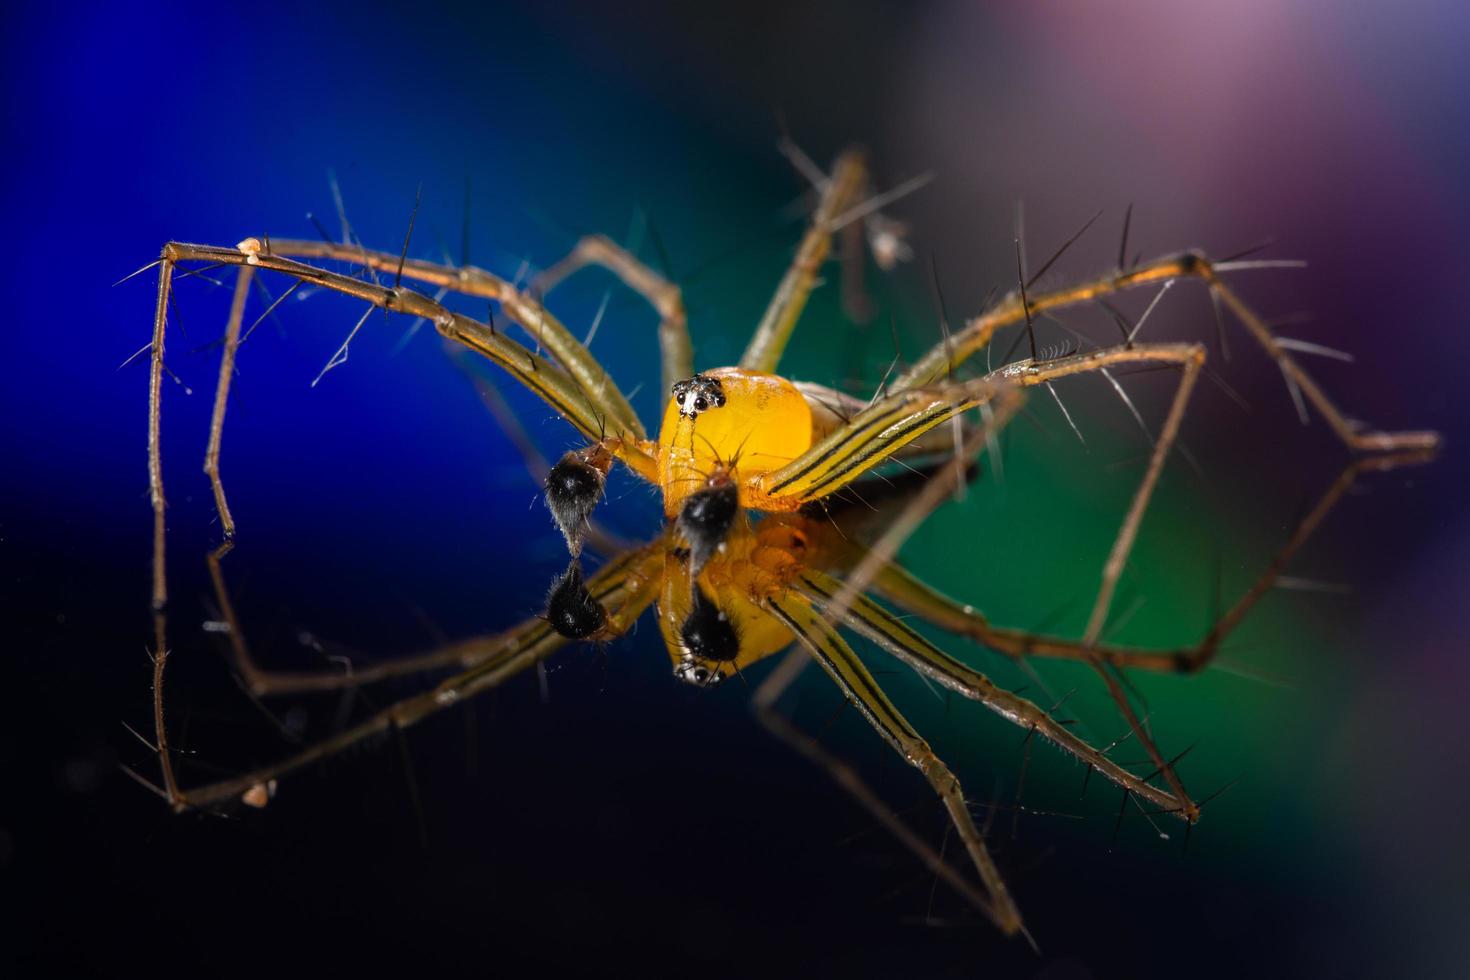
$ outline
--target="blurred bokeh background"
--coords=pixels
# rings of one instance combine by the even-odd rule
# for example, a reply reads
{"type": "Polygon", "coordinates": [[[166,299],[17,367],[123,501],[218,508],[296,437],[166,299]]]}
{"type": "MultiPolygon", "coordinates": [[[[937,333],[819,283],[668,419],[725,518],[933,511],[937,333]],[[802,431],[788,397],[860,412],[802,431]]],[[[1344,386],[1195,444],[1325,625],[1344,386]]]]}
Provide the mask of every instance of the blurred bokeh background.
{"type": "MultiPolygon", "coordinates": [[[[385,969],[877,976],[1464,975],[1470,898],[1465,822],[1467,520],[1464,404],[1470,78],[1461,5],[1247,1],[1228,5],[879,3],[380,6],[27,5],[12,11],[5,38],[7,228],[8,310],[0,401],[0,551],[5,659],[0,882],[10,906],[4,953],[24,973],[385,969]],[[1135,678],[1166,751],[1198,743],[1181,770],[1199,797],[1227,786],[1189,842],[1132,812],[1114,832],[1119,795],[1044,747],[1033,752],[1017,816],[1022,734],[895,671],[881,676],[994,816],[992,839],[1043,954],[995,936],[821,775],[754,725],[738,684],[708,695],[676,684],[652,623],[605,651],[575,650],[487,699],[287,782],[265,812],[177,816],[120,772],[157,768],[123,724],[150,730],[145,361],[155,285],[151,273],[113,287],[171,239],[230,245],[249,234],[304,238],[337,226],[329,170],[364,241],[396,250],[422,184],[413,255],[468,259],[505,275],[550,264],[587,231],[624,240],[684,286],[700,367],[735,361],[799,235],[804,184],[775,150],[782,126],[818,161],[862,141],[883,187],[932,170],[935,183],[889,210],[910,225],[918,259],[889,277],[867,270],[877,316],[866,326],[843,319],[834,283],[818,293],[790,351],[787,373],[868,394],[895,352],[912,359],[940,336],[931,267],[955,322],[1013,283],[1018,201],[1033,268],[1101,207],[1104,215],[1045,278],[1053,286],[1113,265],[1125,208],[1133,206],[1130,251],[1233,253],[1270,237],[1269,257],[1309,260],[1308,269],[1240,272],[1242,295],[1290,335],[1357,355],[1310,364],[1346,411],[1381,427],[1439,428],[1449,443],[1438,462],[1361,481],[1289,569],[1324,588],[1273,592],[1203,675],[1135,678]]],[[[222,463],[242,536],[224,571],[252,643],[273,665],[318,666],[328,654],[367,661],[506,626],[536,611],[565,554],[517,453],[433,333],[370,317],[345,364],[310,387],[361,311],[321,294],[291,298],[242,348],[222,463]]],[[[1152,644],[1194,640],[1217,602],[1243,590],[1345,461],[1320,419],[1301,426],[1280,377],[1235,328],[1226,364],[1203,291],[1184,285],[1161,302],[1148,335],[1200,339],[1249,412],[1204,383],[1183,432],[1199,470],[1173,460],[1119,597],[1116,638],[1152,644]]],[[[1087,443],[1042,399],[1007,434],[1004,466],[936,516],[903,552],[912,569],[1004,623],[1076,631],[1147,445],[1113,393],[1085,379],[1060,389],[1087,443]]],[[[228,291],[197,277],[178,285],[164,411],[171,546],[171,732],[189,782],[281,756],[298,737],[417,688],[395,683],[356,700],[288,699],[259,710],[234,685],[218,645],[203,555],[220,540],[201,463],[228,291]]],[[[815,675],[804,678],[789,706],[938,844],[943,820],[919,783],[815,675]]],[[[651,312],[615,288],[593,348],[648,419],[661,407],[651,312]]],[[[1077,689],[1065,708],[1092,737],[1111,742],[1123,725],[1087,673],[1039,663],[1043,687],[987,653],[951,640],[953,649],[1039,701],[1077,689]]],[[[643,488],[620,482],[601,513],[623,535],[649,534],[658,508],[643,488]]],[[[612,280],[589,272],[552,296],[573,329],[589,326],[612,280]]],[[[542,453],[564,452],[573,434],[533,399],[502,386],[542,453]]],[[[1126,383],[1155,428],[1172,380],[1153,374],[1126,383]]],[[[1106,343],[1112,324],[1088,310],[1064,318],[1069,328],[1106,343]]]]}

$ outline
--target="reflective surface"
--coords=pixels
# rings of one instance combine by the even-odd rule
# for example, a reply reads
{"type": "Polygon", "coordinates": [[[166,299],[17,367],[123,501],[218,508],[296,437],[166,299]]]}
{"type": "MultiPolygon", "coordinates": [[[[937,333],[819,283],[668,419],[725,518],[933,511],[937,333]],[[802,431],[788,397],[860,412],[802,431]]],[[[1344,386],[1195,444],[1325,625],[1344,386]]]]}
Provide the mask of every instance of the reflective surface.
{"type": "MultiPolygon", "coordinates": [[[[628,960],[660,970],[1036,975],[1455,973],[1467,904],[1462,884],[1463,596],[1467,582],[1463,301],[1467,81],[1451,48],[1465,16],[1447,5],[1394,14],[1316,5],[1247,4],[1213,15],[1162,4],[1119,19],[1077,11],[980,15],[962,6],[753,8],[739,25],[669,12],[643,22],[505,11],[431,19],[348,7],[334,13],[81,10],[63,22],[32,11],[8,33],[5,73],[26,151],[8,157],[13,285],[0,409],[8,681],[1,861],[20,907],[11,955],[33,972],[147,961],[244,969],[416,962],[447,970],[568,969],[628,960]],[[1347,498],[1291,573],[1335,589],[1281,593],[1254,615],[1220,669],[1193,678],[1136,677],[1160,741],[1178,751],[1199,740],[1181,771],[1199,796],[1241,779],[1209,807],[1184,856],[1135,813],[1113,838],[1119,796],[1038,745],[1026,770],[1023,816],[1000,810],[991,829],[1042,958],[974,920],[820,774],[757,729],[738,683],[702,692],[676,682],[651,619],[627,642],[558,659],[541,690],[533,677],[408,736],[414,788],[392,741],[289,782],[264,812],[177,817],[118,771],[121,762],[153,775],[149,754],[119,723],[149,730],[144,364],[118,365],[148,341],[151,277],[110,287],[173,238],[228,245],[248,235],[339,232],[325,171],[334,167],[353,226],[368,244],[397,249],[422,180],[414,253],[458,258],[470,177],[469,259],[506,274],[552,262],[585,230],[636,240],[685,287],[699,368],[735,362],[795,246],[802,183],[776,153],[772,107],[817,160],[861,138],[885,186],[932,168],[939,180],[891,212],[909,222],[920,259],[889,280],[869,271],[879,318],[864,332],[841,321],[835,279],[796,330],[783,371],[867,395],[893,356],[889,311],[908,359],[939,336],[926,258],[931,251],[950,318],[969,316],[1014,279],[1014,201],[1024,199],[1028,261],[1034,269],[1100,206],[1105,216],[1047,275],[1060,283],[1114,264],[1125,206],[1133,202],[1130,252],[1198,246],[1223,256],[1275,235],[1272,257],[1309,259],[1309,269],[1240,273],[1243,294],[1268,315],[1316,314],[1287,333],[1359,355],[1312,366],[1344,408],[1378,426],[1441,428],[1450,448],[1432,467],[1394,473],[1347,498]]],[[[253,645],[280,666],[380,657],[512,623],[539,610],[565,549],[513,447],[431,332],[372,317],[343,365],[310,387],[362,311],[319,294],[286,302],[243,347],[221,464],[242,533],[224,573],[253,645]]],[[[1241,589],[1337,470],[1340,454],[1319,422],[1303,430],[1278,376],[1235,335],[1229,366],[1219,357],[1208,300],[1181,285],[1147,323],[1151,336],[1199,338],[1251,412],[1204,384],[1183,434],[1204,476],[1173,462],[1119,601],[1122,640],[1194,639],[1215,600],[1241,589]]],[[[904,552],[915,570],[1006,624],[1077,630],[1146,444],[1111,390],[1061,387],[1085,448],[1044,395],[1012,430],[1004,465],[924,528],[904,552]]],[[[287,699],[264,716],[235,688],[206,624],[217,619],[203,557],[219,540],[201,464],[226,290],[181,283],[164,412],[174,595],[170,733],[197,777],[281,755],[293,734],[330,730],[338,703],[287,699]]],[[[983,801],[1013,802],[1026,751],[1011,728],[897,673],[883,678],[983,801]]],[[[943,818],[898,761],[812,677],[804,678],[794,711],[937,841],[943,818]]],[[[647,421],[661,409],[653,313],[615,289],[593,347],[647,421]]],[[[1045,684],[1103,741],[1124,729],[1088,676],[1041,664],[1045,684]]],[[[616,476],[598,517],[629,538],[656,527],[658,501],[616,476]]],[[[610,281],[590,273],[553,294],[564,322],[588,329],[610,281]]],[[[508,386],[505,397],[551,459],[573,444],[570,430],[508,386]]],[[[1169,378],[1122,379],[1156,427],[1169,378]]],[[[957,643],[952,648],[1040,702],[1034,680],[957,643]]],[[[1101,314],[1065,322],[1102,342],[1115,330],[1101,314]]],[[[1043,323],[1044,346],[1074,341],[1043,323]]],[[[373,704],[415,689],[394,682],[373,704]]]]}

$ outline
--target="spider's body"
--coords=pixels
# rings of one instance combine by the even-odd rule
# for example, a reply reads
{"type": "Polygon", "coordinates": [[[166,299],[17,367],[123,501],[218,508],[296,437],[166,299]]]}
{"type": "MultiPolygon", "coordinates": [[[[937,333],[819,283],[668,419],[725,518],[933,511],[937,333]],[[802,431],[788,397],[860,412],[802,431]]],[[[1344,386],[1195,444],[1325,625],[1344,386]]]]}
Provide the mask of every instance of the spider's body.
{"type": "MultiPolygon", "coordinates": [[[[737,366],[709,370],[676,385],[663,417],[657,443],[645,447],[657,460],[653,478],[661,488],[666,516],[674,518],[687,496],[699,490],[716,469],[739,467],[737,485],[741,508],[766,512],[788,512],[800,508],[809,498],[784,495],[773,475],[794,462],[868,406],[863,401],[811,382],[794,382],[778,376],[737,366]]],[[[924,437],[943,420],[931,418],[903,433],[897,455],[922,455],[943,451],[953,440],[924,437]]],[[[883,453],[852,461],[855,468],[845,475],[848,480],[889,458],[883,453]]]]}
{"type": "MultiPolygon", "coordinates": [[[[1192,252],[1126,265],[1074,286],[1028,295],[1029,284],[968,323],[865,399],[777,376],[782,353],[837,235],[867,230],[891,259],[895,224],[878,213],[861,153],[843,153],[828,175],[788,146],[819,195],[812,222],[738,366],[696,373],[679,289],[611,241],[592,235],[526,289],[479,268],[446,266],[366,249],[356,243],[248,239],[234,249],[173,243],[164,247],[151,348],[149,470],[154,519],[155,693],[161,690],[166,651],[163,471],[159,446],[165,326],[176,265],[199,260],[240,269],[226,334],[206,465],[226,535],[235,532],[217,467],[224,414],[248,289],[257,271],[270,271],[432,322],[441,335],[489,359],[542,399],[581,434],[586,446],[566,454],[546,475],[546,499],[573,559],[550,591],[547,611],[505,631],[348,675],[273,675],[255,667],[229,605],[214,554],[218,598],[243,678],[256,693],[341,687],[417,670],[455,666],[458,673],[279,763],[201,787],[180,789],[168,751],[161,694],[155,697],[155,724],[167,798],[178,808],[266,800],[279,777],[377,732],[409,725],[532,667],[573,640],[609,640],[625,633],[652,604],[678,678],[707,688],[794,643],[803,648],[882,737],[922,774],[944,805],[980,883],[977,889],[842,770],[842,781],[939,874],[1008,934],[1022,931],[1022,921],[954,776],[883,691],[840,631],[855,632],[949,690],[978,702],[1071,755],[1122,789],[1128,799],[1193,824],[1201,810],[1149,734],[1116,676],[1124,668],[1193,672],[1211,660],[1221,641],[1276,581],[1289,559],[1359,472],[1424,459],[1438,445],[1435,433],[1367,433],[1342,415],[1267,326],[1218,275],[1261,263],[1214,263],[1192,252]],[[1151,650],[1107,643],[1103,633],[1114,592],[1205,359],[1201,344],[1133,341],[1052,358],[1031,356],[967,381],[955,373],[1003,328],[1029,322],[1035,314],[1185,278],[1201,282],[1275,361],[1304,408],[1309,401],[1357,458],[1250,588],[1193,645],[1151,650]],[[1173,368],[1179,384],[1107,560],[1085,632],[1077,639],[995,626],[976,610],[934,592],[893,560],[899,538],[943,498],[926,476],[974,472],[969,459],[1014,414],[1024,390],[1081,375],[1129,366],[1173,368]],[[590,263],[607,267],[659,311],[663,382],[671,396],[653,440],[605,369],[541,301],[560,280],[590,263]],[[1095,669],[1148,758],[1146,776],[1120,764],[1037,704],[1002,688],[916,631],[891,608],[1014,657],[1047,656],[1079,661],[1095,669]],[[655,541],[607,557],[595,573],[584,577],[580,557],[610,467],[619,460],[662,493],[667,528],[655,541]],[[963,459],[862,486],[883,536],[869,546],[840,495],[880,464],[952,450],[963,459]],[[535,339],[544,356],[485,322],[458,313],[400,283],[405,279],[488,300],[535,339]],[[364,280],[300,261],[313,258],[345,261],[370,271],[364,280]],[[960,424],[971,409],[979,409],[979,423],[960,424]]],[[[776,700],[795,673],[778,668],[753,697],[762,722],[835,771],[840,768],[776,712],[776,700]]],[[[346,343],[327,367],[346,360],[346,343]]]]}
{"type": "MultiPolygon", "coordinates": [[[[837,413],[850,399],[816,385],[795,383],[770,373],[725,366],[673,383],[657,441],[640,445],[640,459],[654,458],[656,466],[644,468],[657,480],[671,527],[659,559],[651,560],[652,574],[661,580],[657,601],[660,625],[680,679],[708,687],[793,643],[792,633],[765,610],[803,569],[829,570],[841,561],[829,538],[837,526],[830,513],[819,523],[796,511],[807,505],[801,498],[773,496],[764,489],[772,474],[794,463],[844,422],[837,413]]],[[[601,474],[621,444],[608,453],[580,451],[569,453],[547,479],[548,501],[571,541],[576,539],[602,489],[601,474]]],[[[581,640],[588,617],[580,579],[562,578],[548,603],[551,620],[570,624],[562,635],[581,640]]]]}
{"type": "MultiPolygon", "coordinates": [[[[709,687],[790,645],[796,638],[766,609],[804,569],[827,571],[840,566],[843,557],[831,535],[842,533],[824,501],[820,522],[797,512],[813,508],[812,498],[779,495],[768,488],[780,485],[773,477],[810,453],[814,446],[844,426],[845,417],[864,407],[833,390],[741,367],[710,369],[673,384],[656,444],[645,444],[642,451],[658,461],[653,468],[674,533],[668,536],[658,604],[660,625],[680,679],[709,687]],[[718,642],[697,642],[713,635],[718,642]]],[[[895,458],[942,448],[921,437],[943,420],[940,416],[904,426],[895,458]]],[[[890,457],[875,454],[849,463],[854,476],[890,457]]],[[[823,461],[816,453],[795,469],[797,476],[823,461]]],[[[591,508],[580,500],[577,512],[585,518],[591,508]]],[[[562,466],[586,454],[572,453],[562,466]]]]}
{"type": "Polygon", "coordinates": [[[823,547],[823,537],[811,519],[795,514],[769,516],[749,524],[740,519],[725,539],[719,552],[706,564],[698,579],[698,592],[689,588],[689,555],[686,548],[674,546],[665,551],[662,589],[657,601],[659,626],[674,662],[676,677],[699,686],[713,686],[764,658],[787,648],[795,640],[791,633],[767,611],[770,601],[786,592],[802,570],[829,568],[836,557],[823,547]],[[690,642],[713,634],[714,642],[690,642]],[[725,638],[720,622],[727,623],[730,635],[725,638]]]}
{"type": "Polygon", "coordinates": [[[657,474],[667,517],[677,516],[688,495],[702,489],[716,468],[733,464],[739,467],[738,491],[741,507],[760,510],[792,510],[795,506],[763,493],[760,481],[767,474],[793,462],[832,428],[823,415],[816,411],[796,385],[775,375],[733,367],[710,370],[678,384],[664,414],[657,444],[657,474]]]}

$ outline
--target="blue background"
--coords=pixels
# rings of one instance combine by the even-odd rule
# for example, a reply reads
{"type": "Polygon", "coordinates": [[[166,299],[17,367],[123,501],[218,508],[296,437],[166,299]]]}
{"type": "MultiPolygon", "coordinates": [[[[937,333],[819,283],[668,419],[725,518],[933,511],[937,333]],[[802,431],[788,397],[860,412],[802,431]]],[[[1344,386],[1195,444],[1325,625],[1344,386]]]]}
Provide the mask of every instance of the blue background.
{"type": "MultiPolygon", "coordinates": [[[[458,972],[641,964],[649,972],[1047,975],[1453,973],[1465,964],[1464,616],[1470,534],[1464,502],[1466,190],[1466,15],[1452,4],[1257,3],[1213,11],[1145,2],[1105,13],[1088,5],[852,4],[499,8],[21,6],[5,35],[8,300],[0,404],[0,536],[8,675],[0,849],[18,942],[6,950],[32,973],[143,962],[219,972],[405,963],[458,972]],[[1201,742],[1184,773],[1201,794],[1241,776],[1181,853],[1134,817],[1112,841],[1116,797],[1038,750],[1025,801],[1039,810],[996,844],[1045,955],[1039,959],[978,925],[820,776],[758,730],[734,684],[709,697],[674,685],[652,624],[604,652],[572,651],[555,662],[546,704],[529,678],[408,738],[423,816],[416,817],[399,751],[385,744],[290,782],[265,814],[176,817],[119,773],[121,762],[153,772],[147,753],[118,723],[149,725],[145,358],[117,367],[149,339],[153,275],[112,286],[172,239],[230,245],[247,235],[314,237],[308,211],[335,230],[329,167],[364,242],[394,251],[422,184],[413,254],[459,256],[468,182],[470,260],[506,275],[550,263],[588,230],[634,240],[685,287],[701,367],[735,360],[799,234],[801,183],[774,150],[779,117],[818,161],[861,139],[884,185],[933,169],[937,183],[895,209],[938,270],[951,316],[967,316],[1011,276],[1014,201],[1023,200],[1033,264],[1101,206],[1105,219],[1057,268],[1056,284],[1110,265],[1124,206],[1135,203],[1133,242],[1148,255],[1196,245],[1222,255],[1270,235],[1308,270],[1249,274],[1240,288],[1266,314],[1314,313],[1294,334],[1358,354],[1356,364],[1311,363],[1346,410],[1381,426],[1441,428],[1450,448],[1434,466],[1381,478],[1348,499],[1292,572],[1350,586],[1351,595],[1273,595],[1216,669],[1191,679],[1140,678],[1163,742],[1201,742]]],[[[280,666],[318,663],[302,633],[368,660],[507,625],[536,611],[565,554],[516,453],[432,333],[370,317],[344,365],[309,387],[361,312],[331,295],[289,299],[242,349],[222,463],[242,537],[225,570],[254,647],[280,666]]],[[[987,480],[918,535],[904,554],[915,570],[1008,623],[1036,624],[1060,607],[1074,630],[1128,491],[1141,445],[1115,400],[1080,383],[1064,393],[1091,443],[1077,447],[1049,404],[1011,432],[1005,484],[987,480]]],[[[1122,638],[1158,643],[1198,634],[1219,552],[1226,587],[1242,588],[1341,460],[1321,422],[1299,426],[1277,376],[1238,340],[1226,375],[1254,406],[1247,417],[1205,388],[1185,430],[1205,477],[1172,466],[1120,602],[1145,598],[1122,638]]],[[[200,623],[214,615],[201,557],[220,537],[201,463],[228,291],[197,277],[178,284],[164,413],[173,595],[171,713],[191,778],[279,756],[289,745],[235,688],[200,623]]],[[[884,678],[955,763],[976,800],[1012,800],[1022,757],[1018,734],[895,673],[884,678]]],[[[867,394],[893,352],[885,322],[865,331],[842,320],[832,288],[818,294],[791,347],[788,372],[867,394]]],[[[795,708],[938,840],[943,826],[916,783],[850,713],[823,730],[836,696],[811,676],[795,708]]],[[[660,409],[652,313],[616,290],[593,348],[648,420],[660,409]]],[[[872,285],[911,359],[938,336],[923,261],[872,285]]],[[[1213,340],[1207,302],[1176,288],[1149,331],[1213,340]]],[[[656,526],[657,501],[624,480],[601,513],[629,537],[656,526]]],[[[505,392],[544,454],[574,446],[571,430],[507,384],[505,392]]],[[[589,325],[610,280],[591,273],[553,296],[574,331],[589,325]]],[[[327,730],[339,705],[318,700],[272,706],[287,729],[327,730]]],[[[1079,674],[1076,713],[1100,735],[1119,721],[1079,674]]],[[[1156,421],[1168,388],[1141,378],[1134,396],[1156,421]]],[[[1074,675],[1042,665],[1059,692],[1074,675]]]]}

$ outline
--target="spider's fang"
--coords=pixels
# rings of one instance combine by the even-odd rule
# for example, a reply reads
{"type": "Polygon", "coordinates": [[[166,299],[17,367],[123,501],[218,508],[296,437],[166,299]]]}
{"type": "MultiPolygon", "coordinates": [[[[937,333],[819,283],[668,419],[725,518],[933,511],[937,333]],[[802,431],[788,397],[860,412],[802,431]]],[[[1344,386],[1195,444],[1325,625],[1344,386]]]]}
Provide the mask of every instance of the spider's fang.
{"type": "Polygon", "coordinates": [[[555,581],[548,595],[546,616],[549,623],[559,635],[572,639],[583,639],[602,629],[607,623],[607,611],[587,590],[579,561],[574,559],[563,574],[555,581]]]}

